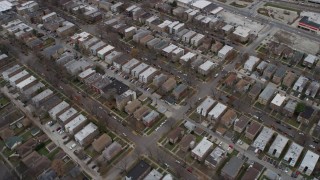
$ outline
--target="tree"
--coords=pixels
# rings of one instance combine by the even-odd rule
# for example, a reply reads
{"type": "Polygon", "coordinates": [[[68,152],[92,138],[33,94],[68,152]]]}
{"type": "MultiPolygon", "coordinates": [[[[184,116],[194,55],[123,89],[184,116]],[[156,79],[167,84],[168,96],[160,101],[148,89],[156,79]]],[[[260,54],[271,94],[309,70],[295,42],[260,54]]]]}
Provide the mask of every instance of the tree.
{"type": "Polygon", "coordinates": [[[65,174],[64,163],[61,159],[54,159],[52,163],[51,168],[56,172],[59,177],[63,176],[65,174]]]}
{"type": "Polygon", "coordinates": [[[301,103],[298,103],[295,109],[295,113],[299,114],[300,113],[304,111],[305,109],[305,104],[300,102],[301,103]]]}
{"type": "Polygon", "coordinates": [[[132,48],[130,54],[132,57],[137,58],[139,54],[139,50],[136,48],[132,48]]]}

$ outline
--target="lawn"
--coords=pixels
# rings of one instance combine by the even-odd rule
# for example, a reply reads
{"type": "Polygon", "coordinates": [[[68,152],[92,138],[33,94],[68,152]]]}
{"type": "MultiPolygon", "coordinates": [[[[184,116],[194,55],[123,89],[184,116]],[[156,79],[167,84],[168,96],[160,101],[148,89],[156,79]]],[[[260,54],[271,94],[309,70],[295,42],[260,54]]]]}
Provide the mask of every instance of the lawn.
{"type": "Polygon", "coordinates": [[[48,159],[53,160],[54,156],[61,150],[58,148],[56,148],[56,149],[52,151],[52,152],[47,155],[48,159]]]}
{"type": "Polygon", "coordinates": [[[299,10],[285,6],[277,4],[271,3],[267,2],[269,3],[264,4],[264,6],[268,6],[282,9],[292,11],[299,13],[300,13],[300,10],[299,10]]]}
{"type": "Polygon", "coordinates": [[[150,135],[158,126],[159,128],[159,126],[166,118],[167,117],[162,115],[162,118],[160,120],[159,119],[157,123],[152,126],[152,128],[147,129],[147,135],[150,135]]]}
{"type": "Polygon", "coordinates": [[[0,100],[0,108],[1,108],[10,103],[9,99],[8,99],[5,97],[1,97],[0,100]]]}
{"type": "Polygon", "coordinates": [[[43,147],[37,151],[39,154],[46,156],[49,154],[48,150],[44,147],[46,146],[43,147]]]}
{"type": "Polygon", "coordinates": [[[299,127],[300,123],[293,119],[287,119],[287,123],[297,128],[299,127]]]}

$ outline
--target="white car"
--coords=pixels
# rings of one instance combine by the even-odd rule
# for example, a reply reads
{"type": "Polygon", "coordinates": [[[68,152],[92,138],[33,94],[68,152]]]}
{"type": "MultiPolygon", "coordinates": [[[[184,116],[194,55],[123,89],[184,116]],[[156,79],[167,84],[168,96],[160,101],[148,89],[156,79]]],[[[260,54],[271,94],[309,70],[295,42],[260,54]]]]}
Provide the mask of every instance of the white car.
{"type": "Polygon", "coordinates": [[[75,143],[70,146],[70,150],[71,150],[77,146],[75,143]]]}
{"type": "Polygon", "coordinates": [[[311,144],[308,146],[313,149],[315,149],[315,146],[311,144]]]}

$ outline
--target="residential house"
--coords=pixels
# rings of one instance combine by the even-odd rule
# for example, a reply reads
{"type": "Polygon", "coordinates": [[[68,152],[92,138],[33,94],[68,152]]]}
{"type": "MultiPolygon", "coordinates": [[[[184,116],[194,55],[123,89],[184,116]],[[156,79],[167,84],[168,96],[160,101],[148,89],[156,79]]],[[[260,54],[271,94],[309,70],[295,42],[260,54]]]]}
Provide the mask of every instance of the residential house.
{"type": "Polygon", "coordinates": [[[296,79],[297,77],[294,72],[289,71],[289,73],[288,71],[282,82],[282,85],[286,87],[286,88],[290,88],[296,79]]]}
{"type": "Polygon", "coordinates": [[[280,84],[281,83],[283,78],[285,77],[286,73],[286,69],[281,67],[277,69],[273,77],[273,80],[272,78],[273,83],[278,84],[280,84]]]}
{"type": "Polygon", "coordinates": [[[205,160],[205,165],[209,167],[210,168],[214,169],[218,167],[222,161],[226,158],[227,153],[222,149],[220,147],[216,147],[209,155],[205,160]]]}
{"type": "Polygon", "coordinates": [[[164,92],[168,92],[172,90],[176,87],[177,84],[175,79],[173,78],[175,77],[171,77],[165,81],[162,85],[161,88],[164,92]]]}
{"type": "Polygon", "coordinates": [[[221,121],[220,122],[225,126],[228,128],[230,128],[233,124],[237,118],[237,116],[236,112],[232,109],[228,109],[225,113],[221,118],[221,121]]]}
{"type": "Polygon", "coordinates": [[[308,54],[306,58],[305,58],[302,63],[305,67],[306,66],[310,68],[313,67],[314,64],[318,61],[318,57],[314,55],[310,54],[308,54]]]}
{"type": "Polygon", "coordinates": [[[267,127],[263,127],[263,129],[256,139],[255,140],[252,145],[255,148],[259,151],[264,151],[264,150],[269,142],[271,140],[274,133],[275,132],[271,129],[267,127]]]}
{"type": "Polygon", "coordinates": [[[231,72],[226,79],[225,78],[224,85],[225,85],[230,88],[231,88],[235,85],[237,78],[237,74],[233,72],[231,72]]]}
{"type": "Polygon", "coordinates": [[[142,117],[142,120],[145,125],[145,126],[149,127],[152,126],[153,123],[157,120],[160,115],[157,111],[153,110],[151,112],[142,117]]]}
{"type": "Polygon", "coordinates": [[[298,169],[299,171],[300,172],[309,176],[311,175],[315,168],[317,163],[318,163],[319,157],[319,155],[309,150],[308,150],[303,159],[298,169]]]}
{"type": "Polygon", "coordinates": [[[109,161],[111,160],[118,154],[122,151],[122,145],[119,143],[115,141],[106,148],[105,149],[102,153],[102,154],[105,159],[105,160],[109,161]]]}
{"type": "Polygon", "coordinates": [[[292,89],[295,91],[297,91],[301,93],[304,89],[309,81],[309,79],[301,75],[295,83],[292,89]]]}
{"type": "Polygon", "coordinates": [[[267,68],[264,70],[263,76],[266,80],[270,80],[275,72],[276,72],[277,68],[277,66],[273,64],[268,64],[267,68]]]}
{"type": "Polygon", "coordinates": [[[316,81],[312,81],[308,87],[307,88],[305,92],[305,95],[310,96],[313,98],[315,98],[315,97],[317,94],[319,90],[320,86],[320,84],[317,82],[316,81]]]}
{"type": "Polygon", "coordinates": [[[224,166],[221,171],[221,174],[225,179],[230,180],[236,180],[238,175],[242,168],[244,164],[244,161],[241,159],[235,156],[232,156],[230,160],[224,166]]]}
{"type": "Polygon", "coordinates": [[[176,144],[178,140],[182,138],[184,134],[184,129],[180,127],[177,127],[177,128],[171,131],[167,136],[168,141],[172,144],[176,144]]]}
{"type": "Polygon", "coordinates": [[[180,150],[184,151],[182,152],[186,152],[190,149],[194,148],[193,146],[195,143],[196,137],[194,135],[190,134],[186,134],[181,140],[179,144],[180,150]]]}
{"type": "Polygon", "coordinates": [[[235,120],[234,125],[234,129],[233,127],[234,131],[235,131],[239,133],[242,133],[246,128],[249,122],[249,118],[245,116],[241,116],[240,118],[235,120]]]}
{"type": "Polygon", "coordinates": [[[103,134],[93,141],[92,144],[93,149],[97,152],[101,152],[112,143],[112,138],[110,136],[105,133],[103,133],[103,134]]]}
{"type": "Polygon", "coordinates": [[[282,108],[287,98],[285,95],[278,93],[273,99],[270,104],[270,107],[274,110],[280,111],[282,108]]]}
{"type": "Polygon", "coordinates": [[[130,102],[130,100],[127,105],[125,107],[125,112],[129,114],[130,115],[134,113],[137,109],[141,107],[142,103],[141,105],[141,102],[137,99],[134,100],[130,102]]]}
{"type": "Polygon", "coordinates": [[[249,97],[253,100],[255,100],[261,92],[263,86],[261,86],[263,85],[259,83],[255,83],[252,87],[248,94],[249,97]]]}
{"type": "Polygon", "coordinates": [[[188,91],[188,86],[184,84],[179,84],[172,92],[172,94],[176,100],[178,100],[185,95],[186,95],[186,94],[188,91]]]}
{"type": "Polygon", "coordinates": [[[215,103],[216,101],[209,96],[207,97],[206,98],[198,107],[197,106],[196,112],[201,115],[206,117],[208,113],[211,109],[215,103]]]}
{"type": "Polygon", "coordinates": [[[79,143],[80,145],[85,147],[86,145],[91,144],[94,139],[99,133],[98,127],[94,124],[91,122],[87,125],[77,133],[74,135],[75,141],[79,143]]]}
{"type": "Polygon", "coordinates": [[[251,140],[253,140],[260,131],[262,127],[263,126],[259,123],[255,121],[251,121],[250,125],[247,128],[245,133],[245,137],[246,137],[251,140]]]}
{"type": "Polygon", "coordinates": [[[296,107],[298,103],[294,100],[290,99],[284,107],[283,110],[283,114],[284,114],[289,117],[292,117],[295,111],[296,107]]]}
{"type": "Polygon", "coordinates": [[[151,109],[147,106],[145,105],[136,110],[133,114],[134,118],[138,120],[139,121],[147,114],[151,112],[151,109]]]}
{"type": "Polygon", "coordinates": [[[275,91],[276,91],[276,87],[273,83],[269,83],[266,87],[261,93],[259,96],[258,101],[260,104],[267,105],[273,96],[275,91]]]}
{"type": "Polygon", "coordinates": [[[314,108],[313,108],[310,106],[305,106],[305,108],[302,113],[301,111],[299,115],[297,118],[298,121],[303,123],[308,124],[310,122],[311,118],[313,115],[315,111],[314,108]]]}
{"type": "Polygon", "coordinates": [[[191,152],[191,156],[195,159],[199,161],[203,161],[206,157],[211,151],[213,147],[213,143],[208,140],[204,137],[196,146],[191,152]]]}

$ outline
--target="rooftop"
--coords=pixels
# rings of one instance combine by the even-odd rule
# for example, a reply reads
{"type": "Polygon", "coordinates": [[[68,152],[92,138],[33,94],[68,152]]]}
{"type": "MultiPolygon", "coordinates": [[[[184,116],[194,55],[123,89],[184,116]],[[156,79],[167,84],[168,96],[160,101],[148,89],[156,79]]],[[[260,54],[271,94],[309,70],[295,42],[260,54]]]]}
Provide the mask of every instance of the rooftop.
{"type": "Polygon", "coordinates": [[[239,157],[232,156],[232,157],[222,169],[221,172],[222,172],[230,177],[236,178],[237,175],[242,167],[242,166],[244,163],[244,161],[243,160],[238,158],[239,157]]]}
{"type": "Polygon", "coordinates": [[[219,117],[227,108],[227,106],[219,102],[218,104],[214,106],[214,107],[208,114],[208,115],[213,117],[215,119],[219,118],[219,117]]]}
{"type": "Polygon", "coordinates": [[[234,32],[232,33],[234,34],[241,37],[248,37],[251,31],[252,30],[243,26],[239,26],[237,27],[236,27],[234,32]]]}
{"type": "Polygon", "coordinates": [[[289,139],[279,134],[278,134],[276,138],[273,142],[269,149],[269,154],[273,155],[272,154],[276,151],[276,153],[279,153],[279,155],[274,155],[277,157],[279,157],[282,152],[284,149],[289,139]]]}
{"type": "Polygon", "coordinates": [[[274,133],[275,132],[271,129],[267,127],[264,127],[260,134],[259,135],[255,140],[252,145],[254,147],[262,151],[264,150],[267,144],[271,138],[274,133]]]}
{"type": "Polygon", "coordinates": [[[213,147],[213,143],[206,139],[208,138],[204,137],[199,143],[192,151],[192,154],[193,152],[196,156],[201,157],[203,157],[208,150],[211,149],[212,145],[213,147]]]}
{"type": "Polygon", "coordinates": [[[286,96],[279,93],[273,98],[273,101],[272,99],[271,104],[273,104],[279,107],[282,106],[282,105],[286,99],[286,96]]]}
{"type": "Polygon", "coordinates": [[[76,133],[74,137],[78,140],[81,141],[83,140],[92,133],[96,131],[99,128],[96,125],[91,122],[87,125],[81,130],[77,133],[76,133]]]}
{"type": "Polygon", "coordinates": [[[293,141],[289,148],[287,152],[284,157],[284,160],[288,162],[290,166],[294,167],[296,163],[300,156],[303,149],[303,147],[294,142],[293,141]]]}
{"type": "Polygon", "coordinates": [[[308,150],[302,161],[300,165],[299,170],[302,171],[307,167],[307,169],[313,171],[318,161],[319,157],[319,155],[309,150],[308,150]]]}

